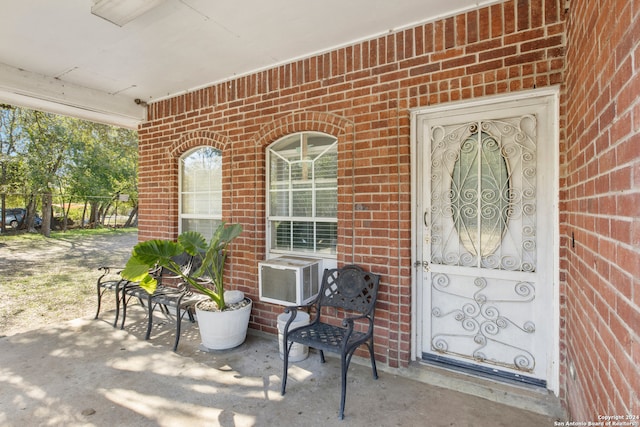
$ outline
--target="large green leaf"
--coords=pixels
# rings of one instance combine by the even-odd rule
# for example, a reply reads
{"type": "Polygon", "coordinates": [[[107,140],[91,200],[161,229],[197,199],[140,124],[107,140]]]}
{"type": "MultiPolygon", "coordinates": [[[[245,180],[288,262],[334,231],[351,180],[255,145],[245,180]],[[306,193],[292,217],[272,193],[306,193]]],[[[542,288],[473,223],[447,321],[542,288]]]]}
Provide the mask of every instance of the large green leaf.
{"type": "Polygon", "coordinates": [[[121,274],[124,279],[134,282],[138,282],[142,281],[145,277],[149,275],[149,265],[143,262],[139,258],[132,256],[128,261],[124,269],[121,274]]]}
{"type": "Polygon", "coordinates": [[[234,224],[227,226],[224,222],[219,225],[211,239],[209,246],[210,250],[212,248],[216,251],[220,251],[226,249],[230,242],[238,236],[242,231],[242,225],[238,224],[234,224]]]}
{"type": "Polygon", "coordinates": [[[172,258],[181,254],[185,250],[178,243],[166,240],[150,240],[148,241],[142,242],[135,246],[133,250],[132,257],[136,258],[141,262],[147,264],[148,268],[154,267],[155,265],[168,266],[172,258]]]}
{"type": "Polygon", "coordinates": [[[121,274],[123,278],[132,282],[136,282],[146,291],[150,294],[155,292],[157,285],[157,280],[149,274],[149,266],[133,255],[128,261],[124,269],[121,274]]]}
{"type": "Polygon", "coordinates": [[[194,231],[188,231],[181,234],[178,238],[178,243],[183,247],[184,251],[193,256],[197,255],[207,249],[207,243],[204,237],[201,233],[194,231]]]}
{"type": "Polygon", "coordinates": [[[198,270],[194,273],[194,277],[207,277],[215,281],[218,270],[219,264],[219,259],[223,257],[223,254],[218,250],[210,246],[202,258],[201,264],[198,270]]]}
{"type": "Polygon", "coordinates": [[[230,243],[234,239],[240,235],[242,231],[242,224],[233,224],[231,225],[222,227],[222,230],[220,238],[220,242],[226,244],[230,243]]]}
{"type": "Polygon", "coordinates": [[[152,294],[154,293],[157,287],[157,280],[148,274],[143,280],[139,282],[140,287],[142,287],[147,293],[152,294]]]}

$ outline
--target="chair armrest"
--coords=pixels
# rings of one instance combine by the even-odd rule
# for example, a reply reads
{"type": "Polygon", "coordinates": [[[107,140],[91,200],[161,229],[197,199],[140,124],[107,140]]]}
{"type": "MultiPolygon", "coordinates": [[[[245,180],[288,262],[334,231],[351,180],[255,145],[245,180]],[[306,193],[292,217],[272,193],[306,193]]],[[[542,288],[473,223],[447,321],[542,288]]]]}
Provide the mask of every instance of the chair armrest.
{"type": "MultiPolygon", "coordinates": [[[[311,308],[315,307],[313,304],[294,306],[286,306],[284,309],[284,313],[291,313],[284,327],[284,332],[287,333],[291,324],[295,319],[297,315],[298,310],[307,310],[308,313],[311,309],[311,308]]],[[[318,320],[316,315],[316,319],[314,322],[318,320]]]]}
{"type": "Polygon", "coordinates": [[[158,265],[155,265],[149,269],[149,274],[151,275],[159,273],[162,269],[162,267],[158,265]]]}
{"type": "Polygon", "coordinates": [[[311,306],[309,305],[302,305],[300,306],[286,306],[284,309],[284,313],[288,313],[292,312],[293,313],[292,317],[296,317],[294,316],[296,315],[298,310],[308,309],[311,306]]]}
{"type": "Polygon", "coordinates": [[[306,310],[309,314],[312,309],[316,307],[314,304],[311,303],[306,305],[292,306],[286,306],[284,309],[284,313],[292,313],[292,314],[289,319],[294,319],[297,315],[297,311],[300,310],[306,310]]]}
{"type": "Polygon", "coordinates": [[[342,322],[342,325],[347,328],[347,332],[346,336],[347,340],[348,338],[352,333],[354,329],[355,323],[358,320],[366,319],[367,320],[369,324],[369,328],[373,328],[373,321],[371,317],[367,315],[362,315],[358,316],[353,316],[344,318],[342,322]]]}
{"type": "Polygon", "coordinates": [[[123,269],[124,271],[124,267],[105,266],[101,266],[97,268],[99,269],[97,270],[105,270],[107,273],[111,271],[112,270],[119,270],[115,272],[119,274],[123,269]]]}
{"type": "Polygon", "coordinates": [[[102,271],[102,273],[99,277],[97,281],[98,287],[102,284],[104,278],[104,283],[111,281],[116,281],[116,279],[111,277],[106,277],[111,275],[115,275],[119,276],[119,280],[121,281],[125,280],[120,276],[121,271],[125,268],[120,267],[100,266],[97,271],[102,271]],[[118,270],[113,272],[112,270],[118,270]]]}

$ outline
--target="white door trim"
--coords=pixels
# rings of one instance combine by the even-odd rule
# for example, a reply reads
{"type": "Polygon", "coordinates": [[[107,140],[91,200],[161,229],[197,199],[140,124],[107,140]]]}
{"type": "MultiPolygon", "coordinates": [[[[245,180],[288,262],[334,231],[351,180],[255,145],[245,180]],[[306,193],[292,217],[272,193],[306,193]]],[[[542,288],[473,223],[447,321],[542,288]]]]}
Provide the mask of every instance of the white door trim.
{"type": "Polygon", "coordinates": [[[553,278],[553,336],[552,361],[546,387],[557,395],[559,394],[560,324],[559,257],[559,108],[560,86],[546,88],[524,91],[513,94],[493,96],[475,100],[456,102],[431,107],[421,108],[411,110],[411,127],[410,131],[411,145],[411,172],[412,178],[411,194],[412,208],[411,212],[412,228],[411,238],[412,252],[411,260],[412,266],[412,323],[411,356],[412,360],[420,360],[422,351],[423,299],[423,286],[418,280],[418,269],[422,260],[422,226],[422,216],[421,195],[423,191],[420,173],[423,167],[422,161],[421,134],[417,120],[420,115],[474,107],[489,106],[500,103],[519,101],[529,101],[533,98],[542,99],[546,98],[549,106],[552,110],[550,134],[553,138],[552,145],[555,149],[548,155],[554,165],[552,175],[545,180],[552,186],[553,196],[553,220],[549,227],[553,230],[553,269],[551,273],[553,278]]]}

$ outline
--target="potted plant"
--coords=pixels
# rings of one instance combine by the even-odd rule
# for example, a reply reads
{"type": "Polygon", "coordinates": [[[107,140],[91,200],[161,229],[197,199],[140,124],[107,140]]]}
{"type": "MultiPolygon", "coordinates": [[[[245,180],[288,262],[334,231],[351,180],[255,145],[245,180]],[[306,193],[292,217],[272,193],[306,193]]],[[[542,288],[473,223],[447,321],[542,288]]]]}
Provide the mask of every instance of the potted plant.
{"type": "Polygon", "coordinates": [[[150,273],[154,268],[163,267],[182,279],[190,286],[207,297],[196,304],[196,313],[203,346],[207,349],[218,350],[236,347],[244,342],[248,326],[252,301],[237,291],[226,291],[226,297],[242,295],[230,303],[225,301],[224,280],[224,269],[230,243],[243,231],[240,224],[227,225],[223,222],[216,230],[208,244],[200,232],[188,231],[181,234],[176,241],[166,240],[151,240],[139,243],[135,246],[122,274],[125,279],[136,282],[151,295],[156,291],[157,281],[150,273]],[[186,252],[195,260],[193,269],[186,272],[173,258],[186,252]]]}

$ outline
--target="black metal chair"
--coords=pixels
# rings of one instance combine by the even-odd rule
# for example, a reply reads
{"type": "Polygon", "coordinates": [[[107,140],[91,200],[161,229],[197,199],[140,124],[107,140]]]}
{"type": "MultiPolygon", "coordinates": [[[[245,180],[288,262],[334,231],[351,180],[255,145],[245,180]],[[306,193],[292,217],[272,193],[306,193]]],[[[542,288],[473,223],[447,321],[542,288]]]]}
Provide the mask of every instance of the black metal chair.
{"type": "MultiPolygon", "coordinates": [[[[149,294],[137,284],[130,282],[122,286],[123,315],[121,329],[124,329],[128,302],[133,296],[147,303],[142,306],[147,308],[147,329],[144,340],[150,339],[153,323],[153,313],[157,306],[166,316],[173,316],[176,324],[176,331],[173,351],[177,350],[180,337],[182,320],[186,314],[191,322],[195,322],[195,303],[205,297],[192,291],[187,283],[165,268],[160,268],[153,273],[158,281],[157,288],[153,294],[149,294]]],[[[181,266],[183,273],[188,275],[195,267],[193,257],[184,253],[173,259],[181,266]]]]}
{"type": "Polygon", "coordinates": [[[102,298],[107,291],[113,291],[116,299],[116,309],[113,327],[117,326],[120,310],[121,297],[122,290],[129,282],[120,276],[121,268],[108,267],[104,266],[97,269],[103,273],[97,280],[97,309],[95,319],[98,319],[100,313],[102,302],[102,298]]]}
{"type": "Polygon", "coordinates": [[[285,394],[287,379],[289,353],[294,342],[319,350],[322,363],[325,362],[324,351],[341,354],[341,396],[339,418],[343,420],[346,395],[347,370],[353,355],[359,346],[366,345],[369,351],[374,380],[378,378],[374,354],[374,344],[373,339],[375,307],[379,283],[379,276],[365,271],[357,265],[349,265],[339,269],[326,269],[323,276],[321,288],[317,297],[313,302],[305,306],[287,307],[284,313],[292,313],[283,330],[284,366],[281,394],[285,394]],[[333,307],[344,311],[342,327],[320,321],[325,314],[322,309],[333,307]],[[312,320],[309,324],[289,330],[299,310],[311,311],[312,320]]]}

